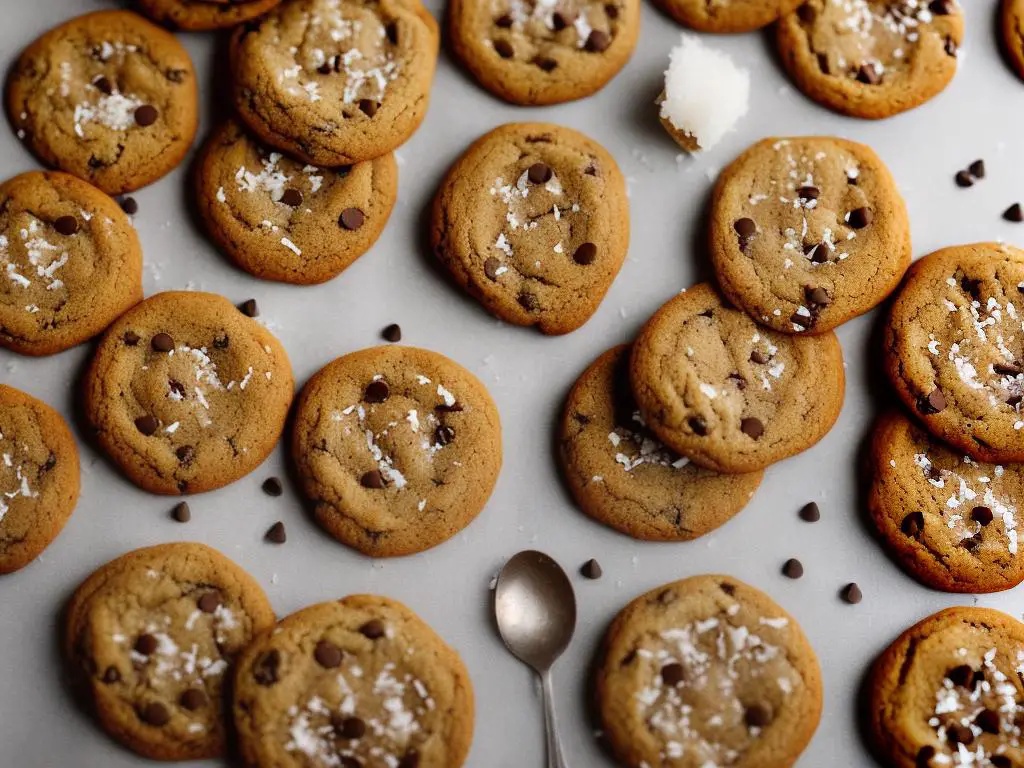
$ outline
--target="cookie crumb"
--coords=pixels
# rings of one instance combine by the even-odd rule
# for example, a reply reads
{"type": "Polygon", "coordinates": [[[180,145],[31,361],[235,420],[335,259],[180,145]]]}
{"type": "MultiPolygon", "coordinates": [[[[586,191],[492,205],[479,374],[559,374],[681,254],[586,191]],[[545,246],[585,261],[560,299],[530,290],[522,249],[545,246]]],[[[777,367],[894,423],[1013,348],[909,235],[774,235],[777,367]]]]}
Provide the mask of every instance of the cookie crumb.
{"type": "Polygon", "coordinates": [[[382,332],[383,338],[389,342],[394,343],[400,342],[402,338],[402,331],[399,325],[394,323],[385,327],[382,332]]]}
{"type": "Polygon", "coordinates": [[[603,572],[600,565],[596,559],[591,558],[586,562],[583,565],[580,570],[581,574],[588,579],[595,580],[601,578],[603,572]]]}
{"type": "Polygon", "coordinates": [[[800,518],[806,522],[812,523],[820,521],[820,510],[816,502],[809,502],[802,507],[799,512],[800,518]]]}
{"type": "Polygon", "coordinates": [[[267,494],[273,497],[281,496],[283,492],[283,486],[281,481],[277,476],[272,476],[265,480],[262,485],[262,490],[267,494]]]}
{"type": "Polygon", "coordinates": [[[849,604],[857,604],[861,602],[863,598],[863,593],[855,581],[844,586],[840,594],[842,599],[849,604]]]}
{"type": "Polygon", "coordinates": [[[187,503],[183,501],[174,506],[171,512],[173,519],[180,523],[185,523],[190,521],[191,517],[190,507],[187,503]]]}
{"type": "Polygon", "coordinates": [[[269,542],[275,544],[282,544],[286,542],[287,538],[285,527],[282,521],[277,521],[267,531],[264,538],[269,542]]]}

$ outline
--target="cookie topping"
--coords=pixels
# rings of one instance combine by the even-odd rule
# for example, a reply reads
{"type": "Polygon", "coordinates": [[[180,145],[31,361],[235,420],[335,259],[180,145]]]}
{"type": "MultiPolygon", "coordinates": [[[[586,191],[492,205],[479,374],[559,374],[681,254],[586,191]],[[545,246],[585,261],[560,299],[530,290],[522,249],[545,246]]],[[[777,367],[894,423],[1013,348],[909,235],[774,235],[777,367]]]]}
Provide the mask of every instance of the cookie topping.
{"type": "Polygon", "coordinates": [[[390,324],[381,332],[384,339],[392,343],[396,343],[402,341],[402,334],[401,327],[397,324],[390,324]]]}
{"type": "Polygon", "coordinates": [[[819,507],[816,502],[809,502],[802,507],[799,512],[799,516],[806,522],[818,522],[821,516],[819,507]]]}
{"type": "Polygon", "coordinates": [[[856,583],[848,583],[841,591],[841,596],[844,601],[850,604],[857,604],[861,602],[863,598],[863,594],[862,591],[856,583]]]}
{"type": "Polygon", "coordinates": [[[586,578],[593,580],[599,579],[603,574],[602,568],[596,559],[591,558],[582,565],[580,572],[586,578]]]}
{"type": "Polygon", "coordinates": [[[374,640],[384,637],[386,632],[386,628],[383,622],[378,619],[373,619],[363,624],[359,629],[360,633],[369,639],[374,640]]]}
{"type": "Polygon", "coordinates": [[[150,105],[142,105],[137,108],[134,113],[135,122],[142,127],[147,127],[152,125],[158,120],[158,112],[156,108],[150,105]]]}
{"type": "Polygon", "coordinates": [[[355,231],[361,228],[365,220],[365,215],[359,208],[347,208],[342,213],[339,219],[339,223],[342,228],[351,231],[355,231]]]}
{"type": "Polygon", "coordinates": [[[325,640],[320,640],[316,645],[314,653],[314,657],[319,665],[325,668],[337,668],[341,663],[343,655],[341,649],[329,641],[325,640]]]}
{"type": "Polygon", "coordinates": [[[548,0],[538,3],[531,3],[524,0],[492,0],[495,21],[494,38],[491,43],[501,57],[507,59],[515,57],[517,52],[513,42],[522,46],[522,59],[537,62],[552,61],[551,71],[555,69],[565,49],[598,53],[605,51],[612,44],[617,26],[618,8],[589,0],[548,0]]]}
{"type": "Polygon", "coordinates": [[[786,561],[783,567],[782,571],[785,576],[791,579],[800,579],[804,574],[804,569],[802,563],[794,558],[786,561]]]}
{"type": "Polygon", "coordinates": [[[267,541],[274,544],[281,544],[285,543],[287,539],[286,530],[282,521],[276,522],[270,527],[265,535],[267,541]]]}
{"type": "Polygon", "coordinates": [[[631,473],[638,467],[645,464],[679,469],[689,464],[689,459],[676,455],[666,447],[648,430],[640,411],[633,409],[631,417],[632,423],[629,427],[619,425],[607,436],[611,447],[615,454],[615,459],[625,473],[631,473]]]}
{"type": "Polygon", "coordinates": [[[275,476],[271,476],[264,481],[261,487],[265,494],[274,497],[280,497],[283,493],[283,485],[280,479],[275,476]]]}

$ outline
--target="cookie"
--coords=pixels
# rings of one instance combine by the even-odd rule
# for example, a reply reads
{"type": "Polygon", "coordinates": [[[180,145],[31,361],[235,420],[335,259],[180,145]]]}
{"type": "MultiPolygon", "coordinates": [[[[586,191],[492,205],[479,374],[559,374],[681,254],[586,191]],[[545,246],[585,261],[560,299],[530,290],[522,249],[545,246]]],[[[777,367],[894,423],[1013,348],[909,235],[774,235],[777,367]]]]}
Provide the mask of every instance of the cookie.
{"type": "Polygon", "coordinates": [[[366,554],[378,557],[410,554],[436,546],[467,526],[481,512],[496,482],[502,459],[501,429],[497,409],[485,388],[470,372],[440,354],[410,347],[382,346],[355,352],[333,361],[310,379],[298,399],[292,439],[292,455],[305,493],[320,524],[336,539],[366,554]]]}
{"type": "Polygon", "coordinates": [[[781,332],[814,334],[828,331],[876,306],[896,288],[912,259],[909,222],[905,204],[888,169],[869,147],[842,139],[827,137],[765,139],[748,149],[722,172],[714,192],[709,241],[713,265],[722,290],[731,302],[759,322],[781,332]]]}
{"type": "Polygon", "coordinates": [[[868,693],[867,716],[873,744],[880,759],[893,768],[939,768],[943,766],[990,766],[994,768],[1011,768],[1024,762],[1020,725],[1024,717],[1024,696],[1019,669],[1024,656],[1024,625],[1004,613],[986,608],[958,607],[943,610],[910,627],[880,655],[873,668],[866,687],[868,693]]]}
{"type": "Polygon", "coordinates": [[[777,26],[777,44],[784,66],[796,84],[808,97],[829,108],[850,116],[875,119],[888,117],[916,107],[939,94],[951,81],[957,70],[958,53],[964,34],[963,14],[957,0],[873,0],[869,2],[851,2],[847,0],[807,0],[792,14],[782,17],[777,26]]]}
{"type": "Polygon", "coordinates": [[[525,123],[503,125],[477,140],[449,171],[435,198],[431,225],[432,247],[458,284],[500,319],[516,325],[536,326],[545,334],[565,334],[582,326],[595,312],[626,258],[629,236],[629,216],[625,182],[613,158],[600,145],[576,131],[549,124],[525,123]]]}
{"type": "Polygon", "coordinates": [[[425,115],[439,47],[438,24],[418,0],[286,0],[271,13],[238,29],[231,48],[235,103],[240,117],[265,143],[309,163],[329,167],[348,165],[385,155],[404,143],[416,130],[425,115]]]}
{"type": "Polygon", "coordinates": [[[156,181],[178,165],[194,140],[198,121],[197,82],[189,54],[173,35],[130,11],[99,11],[70,20],[43,35],[25,50],[11,71],[7,85],[8,114],[19,137],[45,163],[87,180],[103,191],[112,195],[134,190],[156,181]]]}
{"type": "Polygon", "coordinates": [[[263,634],[248,648],[236,667],[234,714],[241,755],[246,765],[300,768],[311,765],[376,768],[461,768],[470,748],[474,725],[474,696],[468,674],[458,654],[407,607],[389,598],[354,594],[339,601],[313,605],[284,618],[272,632],[263,634]]]}
{"type": "Polygon", "coordinates": [[[135,0],[138,9],[152,19],[171,28],[189,31],[205,31],[230,28],[258,17],[276,7],[282,0],[236,0],[232,3],[228,0],[135,0]]]}
{"type": "Polygon", "coordinates": [[[68,349],[98,334],[125,311],[143,299],[141,243],[129,219],[115,202],[92,186],[72,176],[58,172],[28,172],[0,184],[0,267],[8,279],[6,292],[0,293],[0,346],[28,355],[48,355],[68,349]]]}
{"type": "Polygon", "coordinates": [[[372,247],[383,230],[396,201],[398,174],[393,154],[337,169],[323,169],[299,162],[261,145],[233,121],[229,121],[209,138],[197,168],[197,205],[208,232],[220,247],[239,267],[261,278],[299,284],[321,283],[334,277],[372,247]]]}
{"type": "Polygon", "coordinates": [[[1024,393],[1024,335],[1024,251],[999,243],[981,243],[942,249],[915,262],[894,301],[884,336],[884,365],[900,397],[931,433],[977,460],[999,463],[1024,461],[1024,409],[1021,404],[1024,393]]]}
{"type": "Polygon", "coordinates": [[[629,388],[629,346],[618,346],[600,356],[579,378],[568,397],[560,427],[559,454],[564,475],[578,506],[592,518],[633,537],[646,540],[675,541],[694,539],[720,526],[745,507],[763,478],[763,472],[724,476],[699,467],[665,447],[648,429],[629,388]]]}
{"type": "Polygon", "coordinates": [[[633,768],[648,766],[762,768],[785,768],[792,765],[808,744],[818,724],[822,707],[822,680],[817,660],[797,622],[763,593],[729,576],[703,575],[664,585],[635,599],[620,612],[609,628],[596,678],[597,703],[605,734],[621,765],[633,768]]]}
{"type": "Polygon", "coordinates": [[[233,663],[254,636],[274,626],[274,613],[260,586],[240,567],[215,550],[199,543],[172,543],[136,550],[103,565],[82,583],[72,597],[65,614],[64,655],[75,690],[93,712],[100,726],[113,738],[144,757],[161,760],[194,760],[220,756],[226,752],[225,702],[233,663]]]}
{"type": "Polygon", "coordinates": [[[1024,78],[1024,0],[1002,0],[1000,12],[1000,30],[1005,53],[1019,76],[1024,78]]]}
{"type": "Polygon", "coordinates": [[[721,33],[742,33],[762,28],[791,13],[801,4],[802,0],[658,0],[658,5],[678,22],[693,29],[704,32],[721,33]]]}
{"type": "Polygon", "coordinates": [[[271,453],[283,430],[294,387],[290,365],[282,345],[264,328],[221,297],[201,292],[164,292],[149,298],[115,321],[99,344],[85,379],[84,411],[98,444],[134,483],[155,494],[197,493],[222,487],[251,472],[271,453]]]}
{"type": "Polygon", "coordinates": [[[463,64],[484,88],[512,103],[522,105],[549,105],[582,98],[599,91],[618,73],[631,57],[638,39],[640,19],[639,0],[566,0],[528,4],[522,0],[453,0],[448,9],[448,27],[453,50],[463,64]]]}
{"type": "Polygon", "coordinates": [[[631,386],[646,424],[663,443],[700,466],[720,472],[751,473],[810,448],[827,433],[838,417],[844,398],[845,377],[841,347],[833,332],[799,338],[757,326],[746,314],[723,303],[711,287],[700,283],[669,300],[642,328],[634,344],[630,364],[631,386]]]}
{"type": "Polygon", "coordinates": [[[924,585],[949,592],[986,593],[1009,589],[1024,581],[1024,551],[1018,550],[1022,523],[1015,503],[1024,496],[1024,464],[998,465],[976,461],[944,445],[895,410],[881,417],[873,430],[869,460],[870,487],[867,507],[884,546],[904,569],[924,585]]]}
{"type": "Polygon", "coordinates": [[[74,510],[80,491],[79,453],[74,438],[62,417],[46,404],[14,388],[0,384],[0,574],[12,573],[28,565],[57,537],[74,510]]]}

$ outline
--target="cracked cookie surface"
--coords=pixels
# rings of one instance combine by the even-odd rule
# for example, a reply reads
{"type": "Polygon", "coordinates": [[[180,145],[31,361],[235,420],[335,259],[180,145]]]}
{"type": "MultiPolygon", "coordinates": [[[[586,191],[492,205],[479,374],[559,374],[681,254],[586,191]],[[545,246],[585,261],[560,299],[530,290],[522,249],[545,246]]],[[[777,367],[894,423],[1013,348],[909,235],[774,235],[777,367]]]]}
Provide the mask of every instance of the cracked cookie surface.
{"type": "Polygon", "coordinates": [[[164,176],[181,161],[195,137],[198,120],[198,98],[194,69],[189,55],[173,35],[130,11],[102,11],[75,18],[43,35],[26,49],[10,72],[7,87],[8,115],[19,137],[43,162],[89,181],[107,194],[118,194],[140,188],[164,176]]]}
{"type": "Polygon", "coordinates": [[[785,67],[799,88],[809,97],[828,108],[851,116],[874,119],[887,117],[916,107],[939,94],[951,81],[957,70],[958,53],[964,34],[963,13],[955,0],[808,0],[794,12],[780,19],[777,28],[777,45],[785,67]]]}
{"type": "Polygon", "coordinates": [[[633,54],[639,33],[640,3],[636,0],[555,0],[551,2],[533,2],[529,0],[453,0],[448,12],[450,35],[455,53],[478,81],[491,92],[512,103],[523,105],[548,105],[586,97],[603,88],[621,69],[633,54]]]}
{"type": "Polygon", "coordinates": [[[80,486],[80,464],[77,446],[67,424],[60,415],[46,404],[16,389],[0,384],[0,574],[12,573],[28,565],[56,538],[73,512],[78,499],[80,486]]]}
{"type": "Polygon", "coordinates": [[[894,290],[911,262],[910,230],[906,208],[889,170],[869,147],[830,136],[764,139],[744,152],[720,175],[714,195],[709,239],[713,265],[725,296],[760,323],[785,333],[821,333],[872,309],[894,290]]]}
{"type": "Polygon", "coordinates": [[[725,304],[710,286],[701,283],[670,299],[642,328],[633,347],[630,368],[632,388],[644,420],[661,441],[698,465],[721,472],[739,473],[756,471],[811,447],[827,433],[837,418],[844,399],[845,379],[841,346],[833,332],[803,337],[781,334],[755,324],[746,314],[725,304]]]}
{"type": "Polygon", "coordinates": [[[149,492],[165,494],[194,493],[222,487],[253,471],[269,454],[282,434],[294,387],[291,368],[285,351],[275,337],[220,296],[197,292],[164,292],[147,299],[122,316],[108,330],[96,352],[85,381],[85,412],[99,445],[132,481],[149,492]]]}
{"type": "Polygon", "coordinates": [[[658,0],[658,5],[680,23],[697,31],[720,33],[738,33],[752,31],[763,27],[792,12],[801,4],[802,0],[658,0]]]}
{"type": "Polygon", "coordinates": [[[174,29],[189,31],[204,31],[230,28],[258,17],[271,10],[280,4],[281,0],[135,0],[136,4],[142,12],[152,19],[174,29]]]}
{"type": "Polygon", "coordinates": [[[607,633],[596,682],[598,706],[604,730],[618,759],[629,768],[658,765],[674,768],[705,768],[711,764],[740,768],[781,768],[793,765],[818,726],[822,707],[822,681],[817,659],[797,622],[763,593],[729,576],[703,575],[664,585],[636,598],[618,614],[607,633]]]}
{"type": "Polygon", "coordinates": [[[994,462],[1024,461],[1024,252],[1012,246],[996,243],[980,243],[942,249],[914,262],[894,301],[885,331],[883,356],[886,370],[903,402],[912,410],[931,433],[979,460],[994,462]]]}
{"type": "Polygon", "coordinates": [[[414,553],[440,544],[468,525],[483,508],[495,484],[502,461],[501,430],[497,408],[483,385],[468,371],[440,354],[410,347],[392,346],[366,349],[335,360],[312,377],[300,394],[293,431],[292,454],[306,495],[313,504],[317,520],[336,539],[370,556],[393,556],[414,553]]]}
{"type": "Polygon", "coordinates": [[[244,570],[212,548],[196,543],[174,543],[136,550],[107,563],[86,579],[71,598],[65,616],[64,655],[75,688],[109,736],[147,758],[163,760],[193,760],[220,756],[226,752],[226,693],[234,660],[257,634],[272,628],[275,616],[263,590],[244,570]]]}
{"type": "Polygon", "coordinates": [[[942,766],[984,766],[994,768],[1011,768],[1024,762],[1022,727],[1024,720],[1024,683],[1020,680],[1024,663],[1024,625],[1007,614],[987,608],[956,607],[943,610],[908,628],[876,661],[866,685],[868,696],[867,723],[878,758],[894,768],[938,768],[942,766]]]}
{"type": "Polygon", "coordinates": [[[1011,589],[1024,579],[1024,553],[1021,549],[1022,518],[1016,504],[1024,495],[1024,465],[1014,464],[1001,465],[975,461],[941,443],[895,410],[881,417],[872,434],[869,467],[871,485],[867,503],[873,523],[887,549],[905,570],[927,586],[951,592],[985,593],[1011,589]]]}
{"type": "Polygon", "coordinates": [[[61,172],[28,172],[0,184],[0,271],[5,279],[0,286],[0,346],[28,355],[48,355],[68,349],[102,332],[113,320],[142,299],[142,255],[139,240],[130,220],[113,200],[82,180],[61,172]]]}
{"type": "Polygon", "coordinates": [[[328,167],[351,164],[387,154],[405,142],[418,127],[425,115],[439,47],[438,24],[418,0],[288,0],[265,16],[240,27],[232,41],[231,54],[236,106],[241,119],[266,143],[308,163],[328,167]]]}
{"type": "Polygon", "coordinates": [[[581,376],[571,391],[565,407],[560,430],[560,455],[564,476],[578,504],[590,517],[638,539],[674,541],[694,539],[722,525],[747,505],[763,476],[763,472],[726,476],[699,467],[665,447],[646,426],[631,393],[628,380],[629,346],[618,346],[600,356],[581,376]]]}
{"type": "Polygon", "coordinates": [[[333,169],[321,168],[294,160],[259,144],[236,121],[229,121],[208,140],[197,169],[197,206],[210,234],[220,247],[239,267],[261,278],[300,284],[321,283],[338,275],[375,244],[389,218],[397,196],[398,171],[393,153],[369,161],[333,169]]]}
{"type": "Polygon", "coordinates": [[[477,140],[448,172],[435,198],[431,225],[433,250],[457,283],[495,316],[515,325],[536,326],[545,334],[564,334],[581,327],[597,309],[626,258],[629,236],[629,214],[624,180],[613,158],[600,145],[576,131],[548,124],[526,123],[503,125],[477,140]]]}
{"type": "Polygon", "coordinates": [[[352,595],[339,601],[313,605],[284,618],[272,632],[263,634],[246,651],[236,667],[234,715],[242,757],[246,765],[285,768],[327,766],[370,768],[461,768],[474,734],[474,697],[468,674],[458,654],[413,612],[397,601],[373,595],[352,595]]]}

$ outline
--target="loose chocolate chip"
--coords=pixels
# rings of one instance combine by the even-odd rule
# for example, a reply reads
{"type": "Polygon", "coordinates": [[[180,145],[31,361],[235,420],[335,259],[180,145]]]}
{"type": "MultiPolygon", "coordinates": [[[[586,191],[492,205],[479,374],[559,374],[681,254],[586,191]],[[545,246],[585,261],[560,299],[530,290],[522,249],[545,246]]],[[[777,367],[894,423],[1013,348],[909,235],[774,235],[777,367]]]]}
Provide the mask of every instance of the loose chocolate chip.
{"type": "Polygon", "coordinates": [[[554,59],[549,57],[538,56],[533,59],[534,64],[543,71],[549,73],[555,70],[558,66],[558,62],[554,59]]]}
{"type": "Polygon", "coordinates": [[[301,191],[295,188],[287,188],[283,193],[280,199],[280,202],[291,207],[297,207],[301,205],[304,199],[301,191]]]}
{"type": "Polygon", "coordinates": [[[588,36],[583,49],[589,52],[598,53],[605,51],[611,45],[611,38],[609,34],[600,30],[592,30],[588,36]]]}
{"type": "Polygon", "coordinates": [[[698,436],[706,436],[708,432],[707,424],[701,417],[693,417],[688,420],[688,424],[691,430],[698,436]]]}
{"type": "Polygon", "coordinates": [[[919,511],[909,513],[905,516],[901,524],[901,529],[904,534],[908,536],[917,536],[924,528],[924,519],[923,514],[919,511]]]}
{"type": "Polygon", "coordinates": [[[183,446],[176,449],[176,455],[179,461],[183,464],[187,464],[191,462],[195,454],[194,448],[190,446],[183,446]]]}
{"type": "Polygon", "coordinates": [[[421,762],[419,753],[415,750],[411,750],[399,761],[398,768],[419,768],[421,762]]]}
{"type": "Polygon", "coordinates": [[[862,591],[856,583],[850,583],[843,588],[841,592],[842,599],[849,604],[857,604],[861,602],[863,598],[863,594],[862,591]]]}
{"type": "Polygon", "coordinates": [[[275,476],[271,476],[264,481],[261,487],[264,492],[268,495],[275,497],[281,496],[283,492],[283,485],[280,479],[275,476]]]}
{"type": "Polygon", "coordinates": [[[53,225],[58,234],[65,236],[71,236],[76,234],[80,228],[77,219],[73,216],[67,215],[57,218],[53,225]]]}
{"type": "Polygon", "coordinates": [[[364,401],[373,404],[385,402],[390,396],[390,388],[386,381],[382,379],[376,379],[367,386],[364,393],[364,401]]]}
{"type": "Polygon", "coordinates": [[[94,87],[102,93],[106,95],[111,95],[113,92],[113,86],[109,79],[104,76],[101,76],[93,82],[94,87]]]}
{"type": "Polygon", "coordinates": [[[942,391],[937,388],[926,396],[918,399],[917,405],[919,412],[925,415],[932,415],[943,411],[946,407],[946,401],[942,391]]]}
{"type": "Polygon", "coordinates": [[[110,666],[105,671],[101,680],[106,684],[112,684],[121,681],[121,675],[118,669],[114,666],[110,666]]]}
{"type": "Polygon", "coordinates": [[[154,124],[158,117],[158,112],[156,108],[151,105],[142,105],[135,110],[134,115],[135,120],[138,125],[143,127],[147,127],[154,124]]]}
{"type": "Polygon", "coordinates": [[[286,542],[287,538],[286,530],[282,521],[277,521],[266,531],[265,538],[268,542],[276,544],[282,544],[286,542]]]}
{"type": "Polygon", "coordinates": [[[952,0],[932,0],[928,7],[931,12],[935,15],[951,15],[954,11],[954,5],[952,0]]]}
{"type": "Polygon", "coordinates": [[[996,734],[1000,733],[1001,727],[1001,719],[999,713],[991,709],[985,709],[979,713],[975,719],[975,724],[984,732],[992,734],[996,734]]]}
{"type": "Polygon", "coordinates": [[[379,102],[369,99],[361,99],[358,104],[359,109],[367,116],[371,118],[375,116],[379,107],[379,102]]]}
{"type": "Polygon", "coordinates": [[[207,592],[201,596],[197,602],[198,608],[204,613],[211,614],[216,612],[217,608],[221,606],[222,602],[220,595],[215,592],[207,592]]]}
{"type": "Polygon", "coordinates": [[[382,621],[378,619],[372,619],[361,626],[359,630],[366,638],[374,640],[383,637],[386,631],[386,627],[382,621]]]}
{"type": "Polygon", "coordinates": [[[879,84],[880,78],[877,69],[873,63],[868,62],[860,66],[857,72],[856,79],[861,83],[870,85],[879,84]]]}
{"type": "Polygon", "coordinates": [[[382,332],[383,338],[389,342],[394,343],[400,342],[402,338],[402,334],[401,327],[397,324],[391,324],[386,326],[382,332]]]}
{"type": "Polygon", "coordinates": [[[583,564],[580,570],[581,574],[586,578],[594,580],[601,578],[603,572],[600,565],[596,559],[591,558],[583,564]]]}
{"type": "Polygon", "coordinates": [[[256,682],[263,686],[270,686],[277,682],[278,678],[278,671],[281,660],[281,655],[278,650],[274,649],[262,655],[254,665],[253,676],[256,682]]]}
{"type": "Polygon", "coordinates": [[[135,426],[142,435],[147,436],[153,435],[157,430],[159,426],[159,423],[157,419],[151,415],[146,415],[135,419],[135,426]]]}
{"type": "Polygon", "coordinates": [[[385,484],[382,473],[378,470],[374,469],[363,474],[360,479],[360,482],[363,487],[370,489],[383,489],[385,484]]]}
{"type": "Polygon", "coordinates": [[[501,266],[501,262],[497,258],[489,257],[484,261],[484,271],[486,276],[491,280],[497,280],[498,276],[498,270],[501,266]]]}
{"type": "Polygon", "coordinates": [[[1014,203],[1003,212],[1003,218],[1008,221],[1015,223],[1019,223],[1024,221],[1024,210],[1019,203],[1014,203]]]}
{"type": "Polygon", "coordinates": [[[947,737],[950,743],[955,744],[959,744],[970,745],[974,740],[974,735],[970,728],[959,723],[951,723],[947,728],[947,737]]]}
{"type": "Polygon", "coordinates": [[[849,213],[847,221],[850,227],[857,229],[863,229],[872,223],[873,214],[870,208],[862,207],[853,210],[849,213]]]}
{"type": "Polygon", "coordinates": [[[954,178],[957,185],[962,188],[967,188],[973,186],[974,180],[970,173],[966,170],[962,170],[957,172],[954,178]]]}
{"type": "Polygon", "coordinates": [[[366,732],[366,725],[364,721],[357,717],[347,717],[340,721],[336,730],[339,736],[344,739],[353,740],[362,738],[366,732]]]}
{"type": "Polygon", "coordinates": [[[782,569],[782,573],[787,577],[791,579],[800,579],[804,574],[804,569],[802,563],[793,557],[785,562],[782,569]]]}
{"type": "Polygon", "coordinates": [[[495,21],[496,26],[500,28],[509,28],[513,26],[514,20],[511,15],[506,13],[498,17],[495,21]]]}
{"type": "Polygon", "coordinates": [[[946,677],[955,685],[965,687],[972,681],[974,671],[969,665],[963,664],[952,668],[946,672],[946,677]]]}
{"type": "Polygon", "coordinates": [[[545,184],[552,178],[553,172],[549,166],[543,163],[538,162],[531,165],[528,170],[528,179],[533,184],[545,184]]]}
{"type": "Polygon", "coordinates": [[[660,671],[660,675],[664,684],[669,687],[676,687],[685,679],[685,671],[682,665],[678,663],[671,663],[662,667],[660,671]]]}
{"type": "Polygon", "coordinates": [[[756,224],[751,218],[740,218],[734,222],[734,229],[736,233],[742,237],[749,238],[756,234],[757,229],[756,224]]]}
{"type": "Polygon", "coordinates": [[[574,253],[573,258],[576,263],[580,265],[590,265],[595,261],[597,254],[597,248],[595,244],[587,242],[579,246],[574,253]]]}
{"type": "Polygon", "coordinates": [[[455,432],[454,428],[448,425],[439,425],[435,431],[435,443],[444,446],[449,444],[455,439],[455,432]]]}
{"type": "Polygon", "coordinates": [[[817,16],[817,11],[810,3],[806,2],[797,8],[797,13],[800,20],[806,24],[813,23],[817,16]]]}
{"type": "Polygon", "coordinates": [[[164,705],[158,702],[151,702],[142,706],[138,713],[141,720],[147,724],[158,727],[162,726],[168,723],[170,719],[170,712],[164,705]]]}
{"type": "Polygon", "coordinates": [[[342,651],[338,646],[326,640],[320,640],[315,647],[314,654],[314,658],[320,666],[330,669],[336,668],[341,665],[342,657],[342,651]]]}
{"type": "Polygon", "coordinates": [[[744,717],[746,724],[751,727],[763,727],[769,724],[772,720],[772,716],[771,712],[766,706],[759,704],[755,704],[747,707],[744,717]]]}
{"type": "Polygon", "coordinates": [[[175,345],[172,337],[166,333],[158,333],[151,338],[151,345],[152,349],[159,352],[168,352],[174,349],[175,345]]]}
{"type": "Polygon", "coordinates": [[[518,303],[527,311],[536,311],[539,307],[539,301],[535,295],[524,291],[519,294],[517,298],[518,303]]]}
{"type": "Polygon", "coordinates": [[[148,656],[155,652],[159,644],[157,638],[153,635],[148,633],[144,633],[137,638],[134,647],[135,651],[145,656],[148,656]]]}
{"type": "Polygon", "coordinates": [[[750,361],[756,364],[764,364],[769,361],[769,357],[765,354],[759,350],[756,349],[751,352],[750,357],[750,361]]]}
{"type": "Polygon", "coordinates": [[[993,512],[989,507],[981,506],[975,506],[971,513],[971,519],[983,526],[986,526],[993,521],[993,512]]]}
{"type": "Polygon", "coordinates": [[[139,210],[139,205],[135,198],[129,196],[121,199],[120,204],[123,211],[130,216],[136,215],[139,210]]]}
{"type": "Polygon", "coordinates": [[[239,309],[242,313],[251,318],[255,318],[259,315],[259,311],[257,303],[255,299],[249,299],[239,304],[239,309]]]}
{"type": "Polygon", "coordinates": [[[986,171],[984,160],[980,159],[975,161],[968,166],[968,170],[973,177],[977,179],[984,179],[986,171]]]}
{"type": "Polygon", "coordinates": [[[813,186],[803,186],[796,190],[799,197],[808,200],[814,200],[818,199],[820,192],[818,188],[813,186]]]}
{"type": "Polygon", "coordinates": [[[805,289],[807,300],[813,305],[823,307],[829,305],[831,301],[829,296],[825,289],[821,287],[815,287],[807,286],[805,289]]]}
{"type": "Polygon", "coordinates": [[[208,698],[202,690],[195,688],[190,688],[183,692],[179,699],[179,704],[185,709],[191,711],[196,711],[206,706],[208,702],[208,698]]]}
{"type": "Polygon", "coordinates": [[[816,502],[809,502],[802,507],[799,512],[800,518],[806,522],[814,523],[820,520],[820,509],[816,502]]]}
{"type": "Polygon", "coordinates": [[[364,223],[365,219],[365,215],[360,209],[352,207],[344,210],[339,218],[339,223],[342,228],[349,231],[354,231],[359,230],[364,223]]]}
{"type": "Polygon", "coordinates": [[[764,425],[759,419],[752,417],[742,418],[740,425],[741,431],[748,436],[755,440],[759,439],[764,434],[764,425]]]}
{"type": "Polygon", "coordinates": [[[493,45],[496,53],[503,59],[512,59],[515,53],[513,46],[508,40],[502,39],[500,40],[496,40],[493,45]]]}

